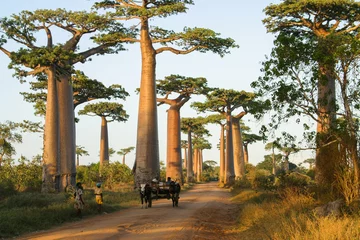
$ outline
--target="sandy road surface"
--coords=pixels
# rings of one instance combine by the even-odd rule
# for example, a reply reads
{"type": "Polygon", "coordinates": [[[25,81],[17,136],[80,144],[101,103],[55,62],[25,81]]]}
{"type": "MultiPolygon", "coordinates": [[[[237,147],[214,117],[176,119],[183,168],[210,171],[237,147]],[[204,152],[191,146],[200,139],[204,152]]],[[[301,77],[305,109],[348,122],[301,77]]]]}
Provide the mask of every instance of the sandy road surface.
{"type": "Polygon", "coordinates": [[[140,207],[123,210],[114,213],[101,215],[85,219],[78,222],[64,224],[60,227],[46,231],[23,236],[17,239],[35,239],[39,240],[60,239],[84,239],[88,240],[95,239],[132,239],[130,240],[145,239],[167,240],[174,239],[237,239],[235,230],[238,207],[229,202],[230,195],[227,190],[223,189],[217,187],[217,183],[200,184],[196,185],[190,190],[180,194],[179,207],[173,209],[171,200],[164,199],[158,200],[153,200],[153,208],[143,209],[140,207]]]}

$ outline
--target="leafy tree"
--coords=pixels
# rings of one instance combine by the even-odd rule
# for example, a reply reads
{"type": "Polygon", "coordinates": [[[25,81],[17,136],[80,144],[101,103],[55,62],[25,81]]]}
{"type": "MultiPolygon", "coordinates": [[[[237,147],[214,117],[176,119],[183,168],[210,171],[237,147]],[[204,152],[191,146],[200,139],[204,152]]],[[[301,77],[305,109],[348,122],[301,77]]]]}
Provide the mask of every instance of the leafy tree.
{"type": "Polygon", "coordinates": [[[122,156],[123,157],[122,160],[122,164],[125,164],[125,156],[135,149],[136,148],[132,146],[130,147],[121,149],[121,150],[117,152],[117,154],[122,156]]]}
{"type": "Polygon", "coordinates": [[[220,114],[213,114],[215,115],[210,115],[206,117],[206,122],[208,123],[212,123],[220,125],[221,130],[220,131],[220,142],[219,146],[220,154],[220,160],[219,177],[219,181],[220,183],[224,183],[225,169],[225,137],[224,132],[225,134],[226,119],[224,115],[220,114]]]}
{"type": "Polygon", "coordinates": [[[158,105],[166,104],[170,106],[167,112],[168,117],[167,122],[167,164],[166,175],[176,179],[182,179],[181,150],[181,142],[180,119],[180,110],[185,103],[188,102],[193,94],[203,94],[208,91],[207,84],[207,80],[204,78],[194,78],[175,75],[171,75],[162,80],[157,80],[157,93],[162,96],[165,96],[162,98],[158,97],[157,99],[158,105]],[[176,94],[175,98],[169,99],[171,94],[176,94]]]}
{"type": "MultiPolygon", "coordinates": [[[[356,1],[349,0],[339,1],[305,1],[286,0],[279,4],[272,4],[265,9],[266,18],[264,22],[269,32],[278,33],[274,49],[269,60],[264,65],[265,76],[258,87],[263,92],[272,92],[274,108],[283,112],[275,120],[286,119],[291,116],[305,113],[316,121],[317,125],[316,134],[317,145],[316,160],[316,176],[317,182],[329,188],[334,181],[336,168],[344,162],[338,150],[338,141],[334,133],[337,127],[336,118],[337,107],[336,92],[336,81],[340,78],[336,71],[337,65],[345,68],[343,73],[346,77],[349,69],[347,64],[339,64],[339,60],[350,52],[358,51],[351,42],[357,42],[359,26],[360,6],[356,1]],[[288,107],[286,112],[284,106],[288,107]]],[[[354,167],[357,177],[359,176],[359,168],[357,160],[354,167]]],[[[340,91],[344,94],[344,88],[340,91]]],[[[351,61],[352,57],[346,59],[351,61]]],[[[355,143],[352,143],[352,150],[355,143]]]]}
{"type": "Polygon", "coordinates": [[[15,149],[13,145],[15,143],[21,143],[22,141],[22,136],[17,131],[17,125],[13,122],[8,121],[5,123],[0,123],[0,167],[1,167],[4,156],[10,157],[14,154],[16,153],[15,149]]]}
{"type": "MultiPolygon", "coordinates": [[[[129,117],[124,109],[122,104],[106,102],[101,102],[97,103],[91,104],[86,105],[83,109],[79,111],[79,115],[100,116],[102,121],[101,124],[100,154],[100,168],[106,163],[108,163],[109,159],[108,129],[107,123],[115,121],[121,122],[125,122],[129,117]]],[[[114,149],[112,153],[115,153],[114,149]]]]}
{"type": "Polygon", "coordinates": [[[213,180],[217,179],[219,174],[218,172],[219,168],[215,165],[217,165],[217,162],[213,160],[207,160],[203,162],[203,179],[207,180],[205,181],[213,180]]]}
{"type": "Polygon", "coordinates": [[[199,117],[195,118],[181,118],[181,123],[180,127],[182,132],[188,135],[188,140],[187,138],[188,145],[187,169],[187,175],[186,173],[187,178],[186,181],[187,183],[194,182],[193,160],[193,148],[192,137],[192,133],[197,131],[203,127],[204,119],[203,117],[199,117]]]}
{"type": "Polygon", "coordinates": [[[95,12],[88,13],[83,11],[75,12],[62,9],[52,10],[39,10],[33,12],[23,11],[17,15],[13,15],[9,18],[1,18],[0,23],[0,29],[5,35],[1,36],[0,45],[0,50],[8,56],[11,60],[9,67],[15,70],[15,74],[21,78],[29,76],[42,77],[46,76],[47,82],[47,92],[45,122],[43,162],[44,169],[43,192],[64,190],[68,184],[75,184],[76,171],[75,162],[75,141],[73,91],[70,84],[73,65],[80,62],[85,62],[88,57],[96,54],[115,53],[123,49],[121,41],[124,37],[131,34],[121,25],[107,15],[100,15],[95,12]],[[79,41],[89,33],[96,46],[79,53],[79,41]],[[11,40],[23,46],[16,51],[12,52],[3,47],[7,40],[11,40]],[[70,37],[63,43],[56,43],[55,34],[63,31],[67,32],[70,37]],[[109,32],[118,36],[117,40],[107,38],[109,32]],[[36,40],[44,32],[44,41],[36,40]]]}
{"type": "Polygon", "coordinates": [[[212,146],[211,145],[208,140],[204,138],[204,135],[211,135],[206,131],[205,133],[195,134],[193,142],[194,154],[194,160],[195,158],[194,165],[194,170],[198,182],[200,182],[202,178],[203,166],[203,150],[206,149],[211,149],[212,146]]]}
{"type": "Polygon", "coordinates": [[[249,129],[245,126],[244,126],[241,128],[245,130],[242,133],[243,142],[244,150],[244,156],[245,164],[248,164],[249,162],[249,156],[248,145],[254,143],[258,141],[264,140],[264,137],[262,136],[250,133],[247,133],[247,132],[249,129]]]}
{"type": "MultiPolygon", "coordinates": [[[[74,110],[78,105],[94,100],[101,99],[105,99],[109,100],[114,99],[120,99],[124,100],[129,95],[121,85],[115,84],[107,87],[102,83],[95,79],[91,79],[85,75],[82,71],[76,70],[71,76],[71,84],[73,88],[73,100],[74,110]]],[[[47,79],[43,77],[38,77],[36,82],[30,82],[30,88],[33,92],[30,93],[26,92],[22,92],[19,94],[23,95],[25,101],[32,103],[34,103],[35,115],[45,116],[46,110],[47,81],[47,79]]]]}
{"type": "Polygon", "coordinates": [[[140,88],[138,126],[137,134],[136,157],[136,184],[148,182],[155,177],[159,177],[159,157],[157,117],[156,98],[156,56],[164,52],[168,52],[176,54],[188,54],[195,51],[203,53],[208,52],[212,52],[223,56],[228,53],[230,48],[238,47],[232,38],[219,38],[219,34],[209,29],[195,27],[195,28],[185,27],[183,31],[178,33],[172,30],[168,30],[155,26],[150,26],[151,19],[160,18],[164,18],[181,13],[187,12],[187,5],[193,4],[193,0],[168,0],[150,1],[146,0],[138,1],[116,0],[106,0],[96,4],[96,6],[111,10],[115,19],[124,20],[137,20],[140,22],[132,27],[139,30],[139,37],[128,40],[140,43],[141,54],[142,58],[142,64],[140,88]]]}
{"type": "MultiPolygon", "coordinates": [[[[235,109],[242,107],[245,109],[250,101],[254,98],[254,94],[249,92],[232,90],[222,89],[215,89],[208,94],[207,94],[205,103],[197,102],[193,103],[192,106],[199,111],[202,112],[208,111],[220,113],[226,117],[226,153],[225,174],[224,183],[231,185],[233,184],[235,179],[234,164],[233,134],[233,129],[232,125],[233,121],[232,114],[235,109]]],[[[237,164],[242,166],[243,171],[243,175],[239,175],[241,178],[245,173],[245,165],[242,157],[242,163],[237,157],[237,164]]],[[[241,145],[238,141],[236,147],[242,147],[242,142],[241,145]]],[[[238,148],[236,152],[239,152],[238,148]]]]}
{"type": "Polygon", "coordinates": [[[268,172],[272,172],[272,174],[277,175],[277,174],[281,169],[280,165],[282,160],[282,154],[273,154],[269,155],[265,155],[264,157],[264,160],[256,165],[256,168],[259,169],[264,169],[270,171],[268,172]],[[275,165],[274,163],[275,161],[275,165]]]}
{"type": "Polygon", "coordinates": [[[76,152],[77,162],[76,166],[79,167],[79,157],[82,156],[89,156],[89,155],[88,151],[85,150],[83,146],[78,146],[77,144],[76,148],[76,152]]]}
{"type": "Polygon", "coordinates": [[[313,166],[315,162],[315,159],[313,158],[309,158],[303,161],[303,163],[305,163],[309,164],[309,168],[310,170],[313,169],[313,166]]]}

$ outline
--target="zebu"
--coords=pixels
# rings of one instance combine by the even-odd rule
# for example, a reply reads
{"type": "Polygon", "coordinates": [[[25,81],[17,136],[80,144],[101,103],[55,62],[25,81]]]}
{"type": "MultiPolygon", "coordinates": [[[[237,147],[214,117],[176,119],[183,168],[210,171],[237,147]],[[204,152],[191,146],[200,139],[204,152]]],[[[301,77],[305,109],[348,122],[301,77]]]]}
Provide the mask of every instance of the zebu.
{"type": "Polygon", "coordinates": [[[147,183],[145,184],[140,184],[140,195],[142,207],[143,209],[143,205],[145,201],[145,208],[152,207],[152,199],[151,194],[152,190],[151,186],[147,183]]]}
{"type": "Polygon", "coordinates": [[[170,183],[169,190],[170,196],[172,200],[173,206],[174,207],[178,207],[179,195],[181,188],[180,184],[176,182],[172,181],[170,183]]]}

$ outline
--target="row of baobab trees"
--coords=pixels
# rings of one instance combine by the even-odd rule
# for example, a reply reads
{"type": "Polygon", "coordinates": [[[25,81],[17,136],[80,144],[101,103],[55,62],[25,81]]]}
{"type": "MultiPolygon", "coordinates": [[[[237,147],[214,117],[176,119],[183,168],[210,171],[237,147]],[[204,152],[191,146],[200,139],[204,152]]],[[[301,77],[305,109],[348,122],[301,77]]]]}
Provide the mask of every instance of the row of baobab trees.
{"type": "MultiPolygon", "coordinates": [[[[219,34],[210,29],[196,27],[192,28],[185,27],[182,32],[177,32],[150,25],[150,20],[158,17],[163,18],[180,13],[186,13],[188,4],[193,4],[193,1],[174,0],[170,1],[136,1],[116,0],[95,3],[92,11],[69,11],[65,9],[25,11],[0,19],[0,26],[2,34],[0,41],[0,50],[10,58],[9,68],[13,69],[16,75],[22,80],[29,76],[35,76],[34,86],[41,83],[46,85],[44,99],[34,99],[35,104],[46,101],[45,116],[43,163],[43,183],[42,190],[45,192],[62,191],[69,185],[74,185],[76,180],[75,147],[75,120],[74,109],[81,102],[73,96],[82,96],[82,102],[89,101],[95,99],[83,92],[84,88],[80,87],[79,91],[74,91],[72,80],[76,64],[85,63],[91,56],[118,53],[125,49],[127,43],[139,43],[142,57],[139,102],[139,109],[137,134],[135,179],[137,183],[148,181],[160,175],[156,97],[156,56],[164,52],[170,52],[176,54],[188,54],[195,51],[202,52],[212,52],[222,56],[228,53],[230,49],[238,47],[232,38],[220,38],[219,34]],[[81,51],[80,41],[86,41],[91,46],[87,50],[81,51]],[[9,40],[16,44],[17,49],[11,50],[6,47],[9,40]],[[124,21],[132,19],[139,22],[131,26],[125,26],[124,21]]],[[[105,88],[105,92],[115,90],[121,94],[117,98],[124,99],[126,94],[120,86],[105,88]]],[[[122,112],[118,120],[122,121],[128,117],[122,112]]],[[[91,107],[95,113],[96,107],[91,107]]]]}

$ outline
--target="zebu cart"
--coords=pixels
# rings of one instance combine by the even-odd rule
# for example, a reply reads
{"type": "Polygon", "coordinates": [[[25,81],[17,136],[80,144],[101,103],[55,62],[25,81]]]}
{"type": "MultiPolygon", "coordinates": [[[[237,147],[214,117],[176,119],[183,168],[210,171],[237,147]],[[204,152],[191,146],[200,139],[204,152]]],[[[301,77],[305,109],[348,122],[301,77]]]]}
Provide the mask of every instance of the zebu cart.
{"type": "Polygon", "coordinates": [[[163,182],[152,181],[151,183],[152,193],[152,199],[154,199],[165,198],[170,199],[170,194],[169,192],[170,184],[163,182]]]}

